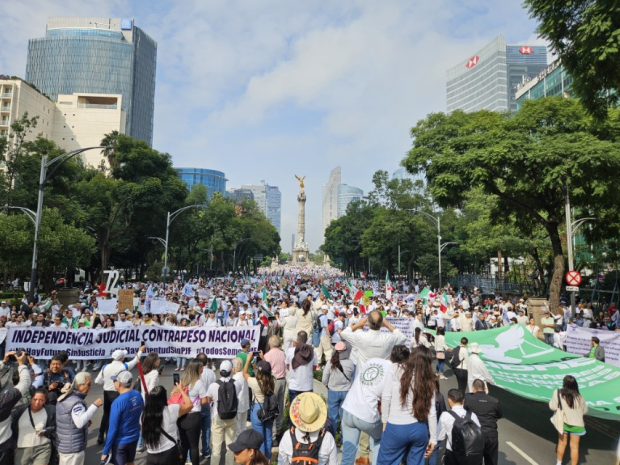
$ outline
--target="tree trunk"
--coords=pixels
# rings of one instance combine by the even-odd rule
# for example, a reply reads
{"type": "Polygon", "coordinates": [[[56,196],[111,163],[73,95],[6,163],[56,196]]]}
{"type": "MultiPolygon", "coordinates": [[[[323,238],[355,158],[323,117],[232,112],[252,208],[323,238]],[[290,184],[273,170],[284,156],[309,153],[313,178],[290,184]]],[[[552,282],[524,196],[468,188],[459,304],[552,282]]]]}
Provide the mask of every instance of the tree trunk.
{"type": "Polygon", "coordinates": [[[550,308],[553,313],[556,313],[558,309],[562,282],[565,269],[563,251],[561,240],[558,229],[558,224],[555,222],[550,222],[546,228],[549,234],[552,246],[554,261],[553,275],[552,275],[549,286],[550,304],[550,308]]]}

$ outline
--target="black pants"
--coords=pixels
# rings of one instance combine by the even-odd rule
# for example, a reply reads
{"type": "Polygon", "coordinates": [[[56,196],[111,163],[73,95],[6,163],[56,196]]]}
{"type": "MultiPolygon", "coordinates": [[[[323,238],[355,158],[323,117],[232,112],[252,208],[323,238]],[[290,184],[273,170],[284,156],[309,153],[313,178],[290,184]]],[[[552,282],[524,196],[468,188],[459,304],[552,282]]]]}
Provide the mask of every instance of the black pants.
{"type": "Polygon", "coordinates": [[[156,454],[148,454],[147,457],[146,465],[175,465],[179,462],[178,449],[175,445],[172,448],[160,453],[156,454]]]}
{"type": "Polygon", "coordinates": [[[100,426],[98,439],[102,440],[104,439],[108,429],[109,425],[109,420],[112,402],[119,396],[119,393],[115,391],[104,391],[103,414],[100,426]]]}
{"type": "Polygon", "coordinates": [[[468,373],[466,369],[454,368],[453,370],[456,377],[457,378],[458,390],[465,394],[467,387],[467,383],[468,373]]]}
{"type": "Polygon", "coordinates": [[[200,460],[199,451],[199,444],[201,429],[201,421],[202,417],[200,412],[193,412],[185,415],[177,421],[181,443],[183,456],[185,459],[189,450],[192,465],[199,465],[200,460]]]}
{"type": "Polygon", "coordinates": [[[484,465],[498,465],[498,438],[490,438],[486,437],[484,444],[484,465]]]}
{"type": "Polygon", "coordinates": [[[12,447],[9,447],[9,448],[1,452],[0,453],[0,465],[14,465],[14,452],[12,447]]]}

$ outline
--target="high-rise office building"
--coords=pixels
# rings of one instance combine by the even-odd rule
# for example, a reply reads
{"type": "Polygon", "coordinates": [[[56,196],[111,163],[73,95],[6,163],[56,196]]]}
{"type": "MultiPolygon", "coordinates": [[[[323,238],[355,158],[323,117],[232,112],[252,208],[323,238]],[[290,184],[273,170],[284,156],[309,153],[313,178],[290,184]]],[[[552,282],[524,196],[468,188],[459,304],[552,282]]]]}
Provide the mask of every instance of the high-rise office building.
{"type": "Polygon", "coordinates": [[[197,168],[175,168],[181,180],[185,182],[189,190],[192,190],[193,186],[201,184],[207,188],[207,195],[209,199],[214,192],[219,192],[224,195],[226,195],[226,184],[227,180],[224,172],[209,169],[197,168]]]}
{"type": "Polygon", "coordinates": [[[363,197],[364,193],[362,189],[344,184],[340,184],[338,187],[338,206],[337,210],[338,212],[337,217],[339,218],[345,215],[347,208],[349,204],[355,201],[361,201],[363,197]]]}
{"type": "Polygon", "coordinates": [[[345,215],[348,206],[351,202],[362,200],[363,196],[363,190],[356,187],[350,186],[341,182],[341,167],[336,167],[331,171],[327,184],[322,187],[323,199],[322,215],[323,221],[323,235],[331,222],[345,215]]]}
{"type": "Polygon", "coordinates": [[[524,81],[536,77],[547,65],[547,46],[529,46],[507,45],[504,36],[499,36],[483,48],[454,67],[448,70],[446,74],[447,88],[447,111],[451,112],[457,109],[469,112],[485,109],[493,111],[517,111],[515,93],[518,85],[524,81]]]}
{"type": "Polygon", "coordinates": [[[48,18],[45,37],[29,40],[26,79],[54,101],[62,94],[86,93],[97,94],[119,94],[123,97],[121,110],[126,114],[124,133],[152,145],[156,67],[157,43],[135,25],[133,19],[103,18],[48,18]]]}
{"type": "Polygon", "coordinates": [[[259,208],[280,234],[281,230],[281,193],[278,187],[267,185],[263,179],[259,185],[242,185],[241,189],[247,190],[251,191],[259,208]]]}
{"type": "Polygon", "coordinates": [[[570,97],[572,94],[572,87],[573,79],[563,67],[559,59],[553,62],[534,78],[518,86],[517,90],[515,94],[518,110],[524,101],[537,99],[545,97],[560,96],[570,97]]]}
{"type": "Polygon", "coordinates": [[[330,173],[328,183],[322,187],[322,192],[323,196],[322,203],[322,219],[323,233],[330,223],[334,220],[338,218],[338,187],[341,183],[341,167],[335,167],[330,173]]]}

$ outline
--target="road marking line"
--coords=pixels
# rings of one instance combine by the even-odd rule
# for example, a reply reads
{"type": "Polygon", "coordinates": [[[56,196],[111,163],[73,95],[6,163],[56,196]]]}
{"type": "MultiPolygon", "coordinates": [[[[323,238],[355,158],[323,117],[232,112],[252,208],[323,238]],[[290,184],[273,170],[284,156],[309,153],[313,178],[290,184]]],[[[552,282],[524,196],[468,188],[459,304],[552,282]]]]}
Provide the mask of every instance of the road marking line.
{"type": "Polygon", "coordinates": [[[511,447],[527,461],[532,465],[540,465],[530,457],[518,447],[511,442],[508,441],[505,443],[511,447]]]}

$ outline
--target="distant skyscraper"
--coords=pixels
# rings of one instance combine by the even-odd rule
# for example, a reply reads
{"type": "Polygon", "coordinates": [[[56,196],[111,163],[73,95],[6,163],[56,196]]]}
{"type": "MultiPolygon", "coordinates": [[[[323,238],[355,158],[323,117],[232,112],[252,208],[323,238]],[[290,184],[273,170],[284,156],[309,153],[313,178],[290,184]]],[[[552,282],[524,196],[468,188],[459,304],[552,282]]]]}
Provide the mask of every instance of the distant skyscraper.
{"type": "Polygon", "coordinates": [[[265,181],[261,181],[261,185],[242,185],[240,189],[246,189],[251,191],[259,208],[280,234],[281,230],[281,193],[278,187],[266,184],[265,181]]]}
{"type": "Polygon", "coordinates": [[[447,85],[447,111],[451,112],[458,109],[468,112],[472,112],[483,109],[494,111],[517,110],[515,94],[518,85],[525,80],[533,78],[541,72],[547,65],[547,46],[517,46],[507,45],[504,36],[499,36],[472,56],[447,71],[446,75],[447,85]]]}
{"type": "Polygon", "coordinates": [[[357,201],[361,201],[364,193],[362,189],[344,184],[340,184],[338,187],[338,212],[337,217],[339,218],[345,215],[348,205],[352,202],[357,201]]]}
{"type": "Polygon", "coordinates": [[[345,215],[348,205],[352,202],[362,200],[364,191],[356,187],[350,186],[341,182],[341,167],[336,167],[330,173],[329,179],[327,184],[323,186],[323,209],[322,213],[323,221],[323,234],[332,221],[345,215]]]}
{"type": "Polygon", "coordinates": [[[48,18],[45,37],[29,40],[26,79],[54,101],[60,94],[89,93],[122,95],[122,109],[126,114],[124,133],[152,145],[157,45],[147,34],[135,25],[132,19],[105,18],[69,18],[48,18]]]}
{"type": "Polygon", "coordinates": [[[338,218],[338,187],[341,183],[341,168],[336,166],[330,173],[328,183],[323,186],[322,224],[324,232],[329,224],[334,220],[338,218]]]}
{"type": "Polygon", "coordinates": [[[227,180],[224,172],[209,169],[195,168],[175,168],[181,180],[185,182],[189,190],[192,190],[193,186],[201,184],[207,188],[207,193],[209,199],[214,192],[219,192],[225,195],[226,191],[226,184],[227,180]]]}
{"type": "Polygon", "coordinates": [[[413,174],[409,173],[405,168],[400,168],[395,170],[392,175],[392,179],[397,179],[401,180],[408,179],[412,181],[416,187],[416,190],[420,191],[424,190],[426,185],[426,181],[425,177],[423,173],[413,174]]]}
{"type": "Polygon", "coordinates": [[[572,94],[572,86],[573,80],[572,76],[567,73],[559,59],[553,62],[544,70],[534,78],[518,86],[515,96],[517,101],[517,106],[519,110],[523,102],[529,100],[533,100],[545,97],[558,96],[570,97],[572,94]]]}
{"type": "Polygon", "coordinates": [[[226,192],[227,196],[235,201],[235,203],[239,204],[245,201],[250,200],[254,201],[254,195],[251,191],[247,189],[243,189],[229,188],[226,192]]]}

